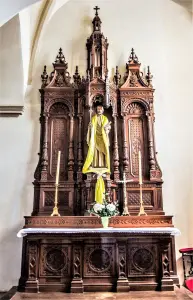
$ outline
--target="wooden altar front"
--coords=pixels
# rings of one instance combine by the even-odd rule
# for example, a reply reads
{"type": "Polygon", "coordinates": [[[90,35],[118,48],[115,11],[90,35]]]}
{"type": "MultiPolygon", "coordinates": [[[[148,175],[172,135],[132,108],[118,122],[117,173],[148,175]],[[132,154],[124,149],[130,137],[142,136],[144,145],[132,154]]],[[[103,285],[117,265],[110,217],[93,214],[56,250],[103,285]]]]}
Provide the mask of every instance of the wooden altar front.
{"type": "Polygon", "coordinates": [[[126,64],[126,70],[122,79],[117,66],[112,82],[108,76],[107,59],[108,41],[101,32],[101,21],[99,17],[97,8],[93,23],[93,31],[86,44],[87,52],[87,68],[86,77],[80,76],[77,65],[72,81],[68,69],[68,65],[61,48],[53,65],[53,70],[49,76],[45,66],[42,74],[40,127],[40,143],[39,160],[34,177],[34,202],[32,216],[25,218],[25,228],[48,228],[47,232],[39,234],[32,233],[24,237],[22,263],[22,274],[19,287],[25,291],[52,290],[77,291],[98,290],[126,290],[133,289],[138,290],[159,289],[172,290],[174,284],[178,282],[176,270],[175,247],[174,239],[171,235],[165,234],[159,236],[142,233],[133,235],[125,232],[118,235],[113,230],[107,234],[82,232],[80,236],[76,232],[73,236],[65,233],[55,236],[49,232],[49,228],[96,228],[101,227],[100,219],[85,216],[86,212],[94,201],[94,191],[96,180],[93,174],[83,175],[82,168],[87,152],[86,137],[88,125],[93,114],[96,103],[101,103],[104,107],[104,113],[112,123],[110,139],[111,174],[105,180],[106,189],[112,200],[118,200],[120,215],[111,219],[110,226],[120,228],[165,227],[172,227],[172,216],[166,216],[163,210],[162,191],[162,174],[156,156],[154,129],[154,90],[152,86],[152,77],[149,67],[146,75],[140,71],[140,63],[133,49],[126,64]],[[58,199],[58,206],[61,217],[50,217],[54,204],[55,182],[58,150],[61,150],[61,168],[58,199]],[[138,158],[139,148],[142,154],[143,200],[145,210],[148,216],[138,217],[140,200],[139,193],[139,171],[138,158]],[[121,216],[123,209],[123,187],[120,181],[123,177],[123,172],[127,180],[132,179],[126,185],[128,208],[131,216],[121,216]],[[76,268],[80,268],[76,279],[76,268]],[[98,283],[102,279],[103,285],[98,283]]]}
{"type": "MultiPolygon", "coordinates": [[[[172,228],[106,228],[54,228],[33,228],[20,230],[19,237],[24,236],[24,253],[28,254],[28,263],[31,270],[26,282],[25,271],[20,280],[20,288],[24,285],[25,291],[30,292],[35,292],[51,290],[78,293],[96,291],[108,291],[127,292],[131,290],[173,290],[176,276],[170,276],[171,268],[168,256],[168,250],[171,256],[171,248],[173,235],[178,234],[178,230],[172,228]]],[[[92,217],[87,217],[87,224],[91,221],[92,217]]],[[[112,219],[111,226],[117,221],[112,219]]]]}

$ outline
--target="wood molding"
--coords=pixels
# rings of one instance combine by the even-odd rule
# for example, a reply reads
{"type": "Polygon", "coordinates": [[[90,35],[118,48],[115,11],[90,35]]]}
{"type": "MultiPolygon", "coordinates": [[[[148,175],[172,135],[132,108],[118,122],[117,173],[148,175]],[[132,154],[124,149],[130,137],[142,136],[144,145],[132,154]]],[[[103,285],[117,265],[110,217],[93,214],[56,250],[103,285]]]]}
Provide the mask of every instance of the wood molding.
{"type": "Polygon", "coordinates": [[[24,106],[20,106],[16,105],[18,106],[11,105],[13,106],[7,105],[0,105],[0,118],[1,116],[6,117],[17,117],[23,113],[24,106]]]}
{"type": "MultiPolygon", "coordinates": [[[[98,228],[102,227],[100,218],[95,216],[67,216],[69,217],[63,216],[59,217],[41,216],[25,216],[25,224],[24,228],[38,228],[36,227],[46,228],[98,228]]],[[[135,216],[115,216],[110,218],[109,226],[115,228],[128,228],[151,227],[173,227],[172,222],[172,216],[139,216],[141,217],[135,216]]]]}

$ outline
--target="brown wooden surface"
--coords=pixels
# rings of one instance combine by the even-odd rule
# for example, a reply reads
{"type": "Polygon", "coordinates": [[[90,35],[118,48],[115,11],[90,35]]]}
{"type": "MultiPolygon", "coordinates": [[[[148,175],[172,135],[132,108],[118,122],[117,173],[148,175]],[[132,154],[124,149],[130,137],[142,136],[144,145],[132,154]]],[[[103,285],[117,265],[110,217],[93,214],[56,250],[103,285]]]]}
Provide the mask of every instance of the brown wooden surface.
{"type": "MultiPolygon", "coordinates": [[[[71,228],[69,227],[76,228],[102,228],[101,219],[95,216],[75,216],[61,217],[35,216],[33,217],[25,217],[25,224],[24,228],[33,228],[37,227],[50,228],[48,227],[57,228],[71,228]]],[[[150,227],[173,227],[172,220],[172,216],[152,216],[121,216],[111,217],[109,221],[109,226],[116,228],[127,228],[150,227]]]]}
{"type": "Polygon", "coordinates": [[[128,292],[131,290],[155,290],[170,291],[174,289],[174,284],[178,284],[178,280],[175,267],[175,249],[172,248],[173,238],[167,234],[148,234],[144,233],[138,234],[121,232],[119,233],[113,233],[109,232],[86,232],[73,234],[69,233],[61,234],[44,233],[40,234],[30,234],[24,237],[23,250],[22,271],[19,285],[19,289],[27,292],[50,291],[59,291],[77,293],[97,291],[107,291],[128,292]],[[172,261],[170,258],[172,252],[172,261]]]}

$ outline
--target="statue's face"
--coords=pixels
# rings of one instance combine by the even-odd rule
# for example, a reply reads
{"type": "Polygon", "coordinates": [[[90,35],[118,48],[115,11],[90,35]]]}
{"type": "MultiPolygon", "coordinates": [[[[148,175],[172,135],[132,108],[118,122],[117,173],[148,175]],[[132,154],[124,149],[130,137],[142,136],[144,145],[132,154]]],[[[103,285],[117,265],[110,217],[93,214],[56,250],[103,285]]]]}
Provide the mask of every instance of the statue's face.
{"type": "Polygon", "coordinates": [[[104,111],[104,108],[101,106],[97,106],[96,111],[98,115],[102,115],[104,111]]]}

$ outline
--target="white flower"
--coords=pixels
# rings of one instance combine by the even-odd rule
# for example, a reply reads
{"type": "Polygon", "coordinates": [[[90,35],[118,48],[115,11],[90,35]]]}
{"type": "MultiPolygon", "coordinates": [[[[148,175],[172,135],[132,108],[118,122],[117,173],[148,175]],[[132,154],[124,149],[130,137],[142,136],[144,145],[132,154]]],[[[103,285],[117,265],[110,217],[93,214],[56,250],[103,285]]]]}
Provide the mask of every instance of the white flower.
{"type": "Polygon", "coordinates": [[[116,210],[116,206],[115,205],[111,203],[112,204],[108,204],[106,207],[108,210],[112,212],[116,210]]]}
{"type": "Polygon", "coordinates": [[[104,205],[97,203],[93,206],[93,209],[96,213],[101,211],[104,207],[104,205]]]}

